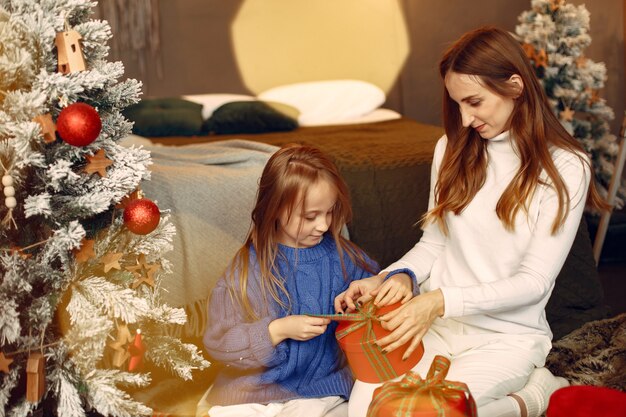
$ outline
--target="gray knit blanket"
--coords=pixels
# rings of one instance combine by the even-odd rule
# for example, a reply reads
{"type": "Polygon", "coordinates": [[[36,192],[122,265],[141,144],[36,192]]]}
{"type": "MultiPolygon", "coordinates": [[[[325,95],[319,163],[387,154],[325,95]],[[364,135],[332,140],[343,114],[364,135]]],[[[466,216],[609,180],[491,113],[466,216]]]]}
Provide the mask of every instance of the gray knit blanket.
{"type": "MultiPolygon", "coordinates": [[[[136,137],[126,141],[124,145],[139,144],[151,152],[153,163],[150,167],[151,181],[144,181],[141,186],[146,198],[155,201],[161,210],[170,210],[172,220],[177,230],[173,243],[174,249],[165,256],[172,264],[173,274],[163,279],[164,301],[173,306],[191,306],[195,303],[198,309],[202,309],[210,291],[244,241],[251,223],[251,215],[262,170],[268,159],[278,148],[270,145],[244,140],[230,140],[183,146],[169,146],[153,145],[136,137]]],[[[201,317],[189,317],[197,334],[203,326],[201,317]]]]}

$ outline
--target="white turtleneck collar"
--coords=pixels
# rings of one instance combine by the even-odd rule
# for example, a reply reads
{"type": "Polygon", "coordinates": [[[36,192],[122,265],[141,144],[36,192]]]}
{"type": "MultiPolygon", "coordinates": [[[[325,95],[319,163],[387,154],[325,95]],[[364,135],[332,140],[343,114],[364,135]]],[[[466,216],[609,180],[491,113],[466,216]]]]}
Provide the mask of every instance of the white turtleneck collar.
{"type": "Polygon", "coordinates": [[[486,139],[486,140],[495,142],[499,141],[503,141],[509,139],[510,133],[510,132],[511,131],[507,130],[490,139],[486,139]]]}

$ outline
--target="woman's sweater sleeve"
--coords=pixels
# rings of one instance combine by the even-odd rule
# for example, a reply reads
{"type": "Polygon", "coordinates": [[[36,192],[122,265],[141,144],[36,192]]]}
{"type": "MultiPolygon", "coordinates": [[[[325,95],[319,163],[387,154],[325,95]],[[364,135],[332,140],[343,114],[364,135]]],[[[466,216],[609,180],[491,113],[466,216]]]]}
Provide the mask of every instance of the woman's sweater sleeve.
{"type": "MultiPolygon", "coordinates": [[[[433,265],[435,261],[444,248],[446,239],[438,224],[430,222],[423,229],[423,235],[417,244],[411,249],[399,260],[393,263],[383,270],[383,272],[389,272],[401,269],[408,269],[415,274],[417,282],[420,284],[428,278],[433,265]]],[[[437,182],[440,165],[444,155],[447,143],[447,139],[444,135],[437,143],[435,149],[431,167],[430,190],[429,195],[428,210],[431,210],[435,204],[434,190],[437,182]]]]}
{"type": "MultiPolygon", "coordinates": [[[[250,369],[275,366],[287,359],[287,343],[281,342],[275,348],[271,343],[268,325],[275,318],[267,315],[253,322],[246,322],[243,318],[242,309],[229,290],[226,280],[222,277],[218,282],[211,294],[208,306],[208,319],[204,337],[205,348],[212,358],[228,366],[244,369],[250,369]]],[[[258,295],[253,293],[249,296],[253,299],[258,295]]]]}
{"type": "Polygon", "coordinates": [[[538,220],[535,226],[533,236],[523,256],[517,272],[511,276],[493,282],[465,287],[441,287],[446,303],[446,313],[444,317],[464,316],[474,314],[489,313],[514,310],[524,306],[537,305],[542,299],[547,302],[547,295],[552,291],[556,278],[562,267],[573,243],[584,210],[591,174],[588,165],[582,162],[577,155],[561,150],[555,160],[555,164],[565,183],[569,194],[569,209],[566,220],[556,233],[552,235],[552,227],[558,208],[558,195],[552,186],[544,184],[539,187],[543,193],[540,203],[538,220]]]}

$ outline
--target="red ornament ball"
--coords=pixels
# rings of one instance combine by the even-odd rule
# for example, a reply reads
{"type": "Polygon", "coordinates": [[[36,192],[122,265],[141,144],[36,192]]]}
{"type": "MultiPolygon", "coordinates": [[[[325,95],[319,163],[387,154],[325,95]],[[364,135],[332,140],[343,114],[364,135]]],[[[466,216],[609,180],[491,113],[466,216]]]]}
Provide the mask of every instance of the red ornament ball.
{"type": "Polygon", "coordinates": [[[158,225],[160,221],[160,212],[158,207],[155,203],[148,199],[143,198],[134,200],[127,204],[123,213],[123,219],[124,223],[129,230],[135,234],[144,235],[148,234],[154,230],[158,225]]]}
{"type": "Polygon", "coordinates": [[[56,122],[56,128],[63,141],[74,146],[86,146],[93,142],[99,135],[102,127],[102,123],[99,115],[93,107],[85,103],[75,103],[68,106],[61,111],[56,122]]]}

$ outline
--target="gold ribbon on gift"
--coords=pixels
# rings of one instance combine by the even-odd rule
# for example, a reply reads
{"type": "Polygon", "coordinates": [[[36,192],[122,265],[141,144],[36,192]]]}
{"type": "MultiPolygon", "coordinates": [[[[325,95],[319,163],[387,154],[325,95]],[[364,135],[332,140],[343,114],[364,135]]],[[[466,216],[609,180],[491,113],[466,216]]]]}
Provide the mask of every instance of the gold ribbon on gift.
{"type": "MultiPolygon", "coordinates": [[[[447,374],[451,362],[445,357],[438,355],[433,360],[426,379],[422,379],[419,375],[412,372],[407,373],[401,381],[385,383],[382,387],[376,390],[373,400],[368,408],[367,417],[377,417],[382,406],[390,401],[400,399],[399,404],[394,415],[403,416],[410,416],[412,411],[420,400],[430,400],[438,417],[450,417],[449,409],[444,405],[451,400],[462,401],[467,401],[469,410],[469,417],[477,417],[477,411],[475,402],[466,384],[461,382],[448,381],[444,379],[447,374]]],[[[458,416],[458,412],[453,415],[458,416]]]]}
{"type": "Polygon", "coordinates": [[[376,314],[377,306],[371,301],[359,306],[358,304],[356,313],[340,314],[316,315],[310,315],[310,316],[327,318],[338,321],[348,321],[355,322],[335,334],[337,340],[340,340],[350,334],[363,327],[366,327],[361,340],[361,346],[369,363],[381,381],[386,381],[397,377],[398,375],[380,346],[372,342],[376,340],[376,336],[373,329],[373,321],[381,321],[376,314]]]}

